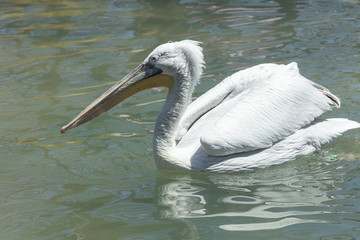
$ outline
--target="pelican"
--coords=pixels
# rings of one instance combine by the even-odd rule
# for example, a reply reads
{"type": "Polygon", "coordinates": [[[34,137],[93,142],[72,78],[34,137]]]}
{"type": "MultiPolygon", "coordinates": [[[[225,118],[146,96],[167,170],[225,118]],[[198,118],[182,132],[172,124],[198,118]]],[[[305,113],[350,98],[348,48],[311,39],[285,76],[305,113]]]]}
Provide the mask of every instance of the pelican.
{"type": "Polygon", "coordinates": [[[157,118],[154,131],[153,144],[154,159],[158,168],[203,172],[234,172],[262,168],[292,160],[315,151],[328,144],[345,131],[360,127],[360,123],[343,118],[317,119],[321,114],[335,107],[340,107],[340,100],[326,88],[302,76],[295,62],[286,65],[280,64],[262,64],[239,71],[228,77],[191,103],[192,94],[205,67],[202,50],[199,42],[191,40],[165,43],[155,48],[143,62],[93,102],[69,123],[61,128],[61,133],[80,125],[100,115],[135,93],[147,89],[161,86],[169,88],[165,103],[157,118]]]}

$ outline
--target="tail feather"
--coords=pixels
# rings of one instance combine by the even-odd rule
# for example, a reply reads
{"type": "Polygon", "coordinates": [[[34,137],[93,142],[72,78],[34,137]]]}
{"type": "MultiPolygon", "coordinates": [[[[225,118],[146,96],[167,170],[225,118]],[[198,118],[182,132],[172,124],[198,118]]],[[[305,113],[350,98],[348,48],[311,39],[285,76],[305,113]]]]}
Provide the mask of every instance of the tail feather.
{"type": "Polygon", "coordinates": [[[353,129],[360,128],[360,123],[350,120],[343,118],[333,118],[329,119],[321,120],[316,120],[307,127],[302,129],[297,132],[297,134],[300,134],[307,139],[308,142],[318,149],[325,145],[326,145],[333,141],[337,137],[343,133],[349,130],[353,129]]]}

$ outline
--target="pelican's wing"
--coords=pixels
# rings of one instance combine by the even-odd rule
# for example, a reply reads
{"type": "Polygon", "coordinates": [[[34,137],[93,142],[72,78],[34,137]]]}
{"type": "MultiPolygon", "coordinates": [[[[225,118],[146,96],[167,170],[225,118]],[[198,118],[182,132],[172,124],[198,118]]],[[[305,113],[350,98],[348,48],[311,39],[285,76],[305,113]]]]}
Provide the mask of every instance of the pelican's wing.
{"type": "MultiPolygon", "coordinates": [[[[200,138],[201,144],[203,148],[209,155],[220,156],[266,148],[292,134],[302,127],[308,124],[325,111],[329,110],[335,106],[340,106],[340,102],[338,98],[332,94],[325,88],[301,76],[298,71],[296,64],[294,63],[287,65],[270,65],[270,70],[272,66],[274,70],[268,72],[266,79],[258,66],[246,70],[248,76],[252,75],[261,77],[249,82],[241,89],[237,89],[235,94],[231,93],[218,105],[210,110],[196,121],[180,141],[179,146],[183,145],[200,138]]],[[[228,79],[223,84],[236,85],[241,83],[242,70],[228,79]]]]}
{"type": "Polygon", "coordinates": [[[189,105],[181,119],[176,137],[177,141],[181,139],[195,122],[206,113],[217,106],[224,101],[232,98],[247,89],[251,88],[251,86],[258,82],[269,78],[275,74],[285,69],[293,69],[294,71],[298,71],[296,63],[292,63],[286,66],[275,64],[262,64],[238,72],[228,77],[211,89],[202,95],[189,105]]]}

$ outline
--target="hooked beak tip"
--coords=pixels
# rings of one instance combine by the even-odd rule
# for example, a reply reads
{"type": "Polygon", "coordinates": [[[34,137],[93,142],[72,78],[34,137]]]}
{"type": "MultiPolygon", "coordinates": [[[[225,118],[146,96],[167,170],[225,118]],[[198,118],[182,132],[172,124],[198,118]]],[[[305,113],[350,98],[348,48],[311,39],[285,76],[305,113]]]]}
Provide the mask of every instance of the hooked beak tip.
{"type": "Polygon", "coordinates": [[[75,126],[71,126],[74,124],[69,125],[71,124],[69,124],[64,126],[60,129],[60,134],[62,135],[63,134],[70,129],[74,127],[75,126]]]}
{"type": "Polygon", "coordinates": [[[67,130],[66,126],[64,126],[60,129],[60,133],[61,135],[65,133],[68,129],[67,130]]]}

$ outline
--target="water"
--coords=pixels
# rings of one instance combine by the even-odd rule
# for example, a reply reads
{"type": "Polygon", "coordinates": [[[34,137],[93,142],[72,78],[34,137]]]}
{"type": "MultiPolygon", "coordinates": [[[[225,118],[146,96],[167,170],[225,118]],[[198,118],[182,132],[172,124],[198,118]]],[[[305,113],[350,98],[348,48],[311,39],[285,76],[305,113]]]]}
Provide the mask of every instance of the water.
{"type": "Polygon", "coordinates": [[[343,100],[341,108],[325,114],[324,117],[345,117],[359,121],[360,87],[360,2],[355,0],[337,1],[268,1],[215,2],[183,0],[177,1],[35,1],[0,1],[0,162],[0,239],[322,239],[360,239],[360,132],[356,130],[347,133],[319,154],[313,154],[289,163],[250,172],[231,174],[190,174],[157,171],[152,158],[151,142],[154,121],[166,95],[163,89],[148,90],[133,96],[108,113],[62,136],[58,135],[60,128],[113,83],[141,62],[154,47],[169,40],[192,39],[202,41],[207,68],[194,96],[198,96],[234,71],[265,62],[287,63],[297,60],[302,74],[329,88],[343,100]]]}

